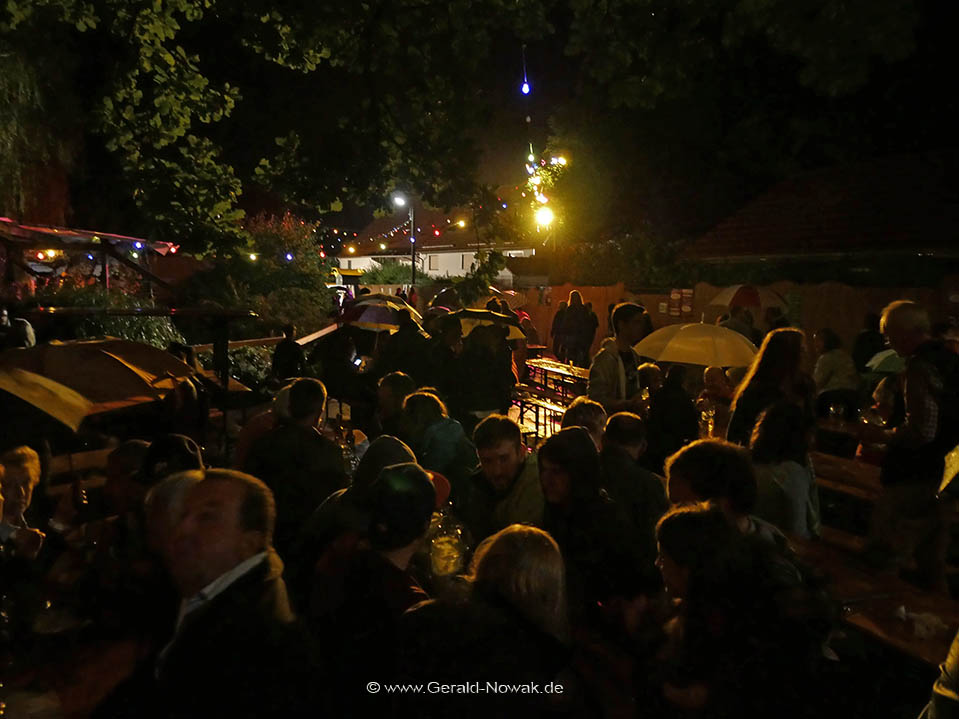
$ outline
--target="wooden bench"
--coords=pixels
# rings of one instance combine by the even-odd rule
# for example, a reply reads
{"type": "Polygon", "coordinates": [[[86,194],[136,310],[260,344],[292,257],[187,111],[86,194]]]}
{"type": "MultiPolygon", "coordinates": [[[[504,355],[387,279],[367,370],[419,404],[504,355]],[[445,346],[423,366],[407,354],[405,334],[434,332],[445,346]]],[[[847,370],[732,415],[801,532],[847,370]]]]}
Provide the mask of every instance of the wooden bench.
{"type": "Polygon", "coordinates": [[[814,541],[790,539],[800,560],[825,574],[834,597],[844,604],[843,623],[865,633],[883,644],[934,667],[945,658],[959,625],[959,605],[951,599],[922,591],[891,574],[869,572],[858,564],[853,554],[832,544],[828,540],[814,541]],[[914,620],[908,617],[905,621],[896,615],[901,606],[910,614],[928,613],[937,616],[947,627],[927,637],[917,636],[914,620]]]}

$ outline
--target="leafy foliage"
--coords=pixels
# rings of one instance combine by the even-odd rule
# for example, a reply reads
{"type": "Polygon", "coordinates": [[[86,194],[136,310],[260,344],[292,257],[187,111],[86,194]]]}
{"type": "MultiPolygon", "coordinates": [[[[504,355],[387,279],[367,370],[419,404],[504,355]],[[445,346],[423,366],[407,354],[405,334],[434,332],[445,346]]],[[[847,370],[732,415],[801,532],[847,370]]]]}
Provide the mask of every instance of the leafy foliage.
{"type": "MultiPolygon", "coordinates": [[[[411,272],[409,264],[396,261],[391,261],[384,262],[374,261],[372,268],[364,271],[360,279],[362,284],[373,285],[409,284],[411,277],[411,272]]],[[[429,277],[417,272],[417,284],[423,284],[429,277]]]]}
{"type": "Polygon", "coordinates": [[[194,275],[183,289],[179,299],[185,304],[204,304],[226,309],[251,309],[259,315],[259,320],[240,329],[246,333],[262,332],[293,323],[305,331],[314,331],[324,325],[333,307],[332,295],[326,284],[330,278],[331,267],[328,260],[321,257],[315,240],[316,223],[308,223],[288,214],[278,218],[262,215],[250,220],[245,228],[248,239],[243,247],[234,254],[216,257],[209,268],[194,275]]]}
{"type": "MultiPolygon", "coordinates": [[[[110,316],[93,314],[87,317],[70,320],[72,332],[78,339],[90,339],[111,336],[144,343],[165,349],[171,342],[184,342],[183,337],[168,317],[142,317],[110,316]]],[[[150,303],[127,294],[107,291],[99,286],[84,287],[70,287],[39,295],[35,298],[43,305],[62,307],[80,307],[126,309],[151,307],[150,303]]]]}

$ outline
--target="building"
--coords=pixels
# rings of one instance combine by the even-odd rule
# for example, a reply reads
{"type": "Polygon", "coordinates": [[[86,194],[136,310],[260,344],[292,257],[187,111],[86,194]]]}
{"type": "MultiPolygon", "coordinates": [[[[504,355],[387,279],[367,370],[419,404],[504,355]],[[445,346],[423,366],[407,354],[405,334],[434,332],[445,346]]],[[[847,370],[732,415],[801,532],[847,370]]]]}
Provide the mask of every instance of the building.
{"type": "MultiPolygon", "coordinates": [[[[431,209],[417,203],[414,208],[414,217],[416,224],[416,269],[418,275],[427,274],[438,277],[451,277],[466,276],[474,262],[474,256],[479,250],[496,249],[508,258],[531,257],[537,253],[532,243],[502,241],[492,246],[480,240],[472,219],[472,212],[467,209],[455,209],[449,212],[431,209]]],[[[408,216],[405,210],[377,219],[357,234],[356,238],[344,242],[339,257],[340,268],[365,271],[387,263],[401,263],[408,266],[412,258],[408,216]]]]}

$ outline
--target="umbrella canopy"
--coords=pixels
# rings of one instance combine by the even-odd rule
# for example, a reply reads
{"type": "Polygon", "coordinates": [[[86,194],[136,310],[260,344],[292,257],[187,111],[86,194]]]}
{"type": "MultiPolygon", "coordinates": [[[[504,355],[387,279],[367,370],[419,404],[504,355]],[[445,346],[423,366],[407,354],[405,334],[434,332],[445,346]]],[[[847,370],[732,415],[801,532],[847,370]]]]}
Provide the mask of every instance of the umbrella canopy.
{"type": "Polygon", "coordinates": [[[772,290],[740,284],[731,286],[724,289],[710,302],[710,306],[720,306],[729,308],[736,307],[749,307],[765,309],[769,307],[778,307],[785,312],[789,306],[782,296],[772,290]]]}
{"type": "Polygon", "coordinates": [[[340,324],[348,324],[364,329],[375,331],[396,331],[399,327],[399,312],[403,310],[407,311],[415,322],[420,323],[423,319],[418,311],[399,297],[381,294],[362,295],[344,308],[340,324]]]}
{"type": "Polygon", "coordinates": [[[86,341],[54,342],[24,349],[12,349],[0,353],[0,368],[9,369],[17,368],[37,374],[66,386],[95,404],[90,413],[100,412],[160,399],[183,379],[195,374],[195,370],[169,353],[149,345],[120,339],[109,338],[102,340],[86,341]]]}
{"type": "Polygon", "coordinates": [[[477,309],[462,309],[451,313],[450,316],[460,320],[464,337],[468,336],[475,328],[481,326],[498,325],[506,327],[508,331],[507,340],[525,339],[525,334],[521,328],[516,317],[490,311],[477,309]]]}
{"type": "Polygon", "coordinates": [[[526,298],[524,294],[520,294],[512,290],[503,290],[490,286],[488,295],[477,301],[477,307],[485,307],[489,299],[505,300],[510,308],[514,310],[526,304],[526,298]]]}
{"type": "Polygon", "coordinates": [[[688,364],[704,366],[735,367],[750,365],[758,349],[747,339],[736,331],[710,324],[673,324],[655,331],[635,345],[634,349],[639,355],[651,358],[657,361],[688,364]]]}
{"type": "Polygon", "coordinates": [[[875,373],[890,374],[895,374],[905,370],[905,359],[893,349],[886,349],[875,354],[866,364],[867,369],[875,373]]]}
{"type": "Polygon", "coordinates": [[[93,406],[86,398],[68,387],[34,373],[17,368],[0,369],[0,391],[4,391],[42,412],[75,431],[93,406]]]}
{"type": "Polygon", "coordinates": [[[459,297],[457,290],[453,287],[446,287],[438,292],[429,302],[430,307],[439,306],[443,306],[451,308],[458,308],[462,307],[462,303],[459,297]]]}

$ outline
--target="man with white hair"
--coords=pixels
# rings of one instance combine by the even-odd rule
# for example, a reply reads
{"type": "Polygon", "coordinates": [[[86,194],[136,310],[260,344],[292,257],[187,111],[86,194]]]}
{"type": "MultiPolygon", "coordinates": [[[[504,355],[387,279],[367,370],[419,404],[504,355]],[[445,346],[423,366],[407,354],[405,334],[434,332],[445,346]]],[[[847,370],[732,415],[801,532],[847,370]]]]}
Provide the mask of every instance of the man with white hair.
{"type": "Polygon", "coordinates": [[[891,561],[899,565],[915,555],[919,583],[936,590],[945,590],[945,562],[947,534],[943,508],[936,495],[943,472],[945,455],[959,443],[959,358],[940,342],[932,338],[929,318],[925,310],[915,302],[900,300],[890,304],[883,310],[880,328],[890,347],[906,359],[904,382],[906,417],[900,426],[887,430],[863,424],[859,433],[865,441],[886,443],[888,449],[882,461],[881,478],[883,490],[874,510],[872,540],[866,558],[881,566],[891,561]]]}

